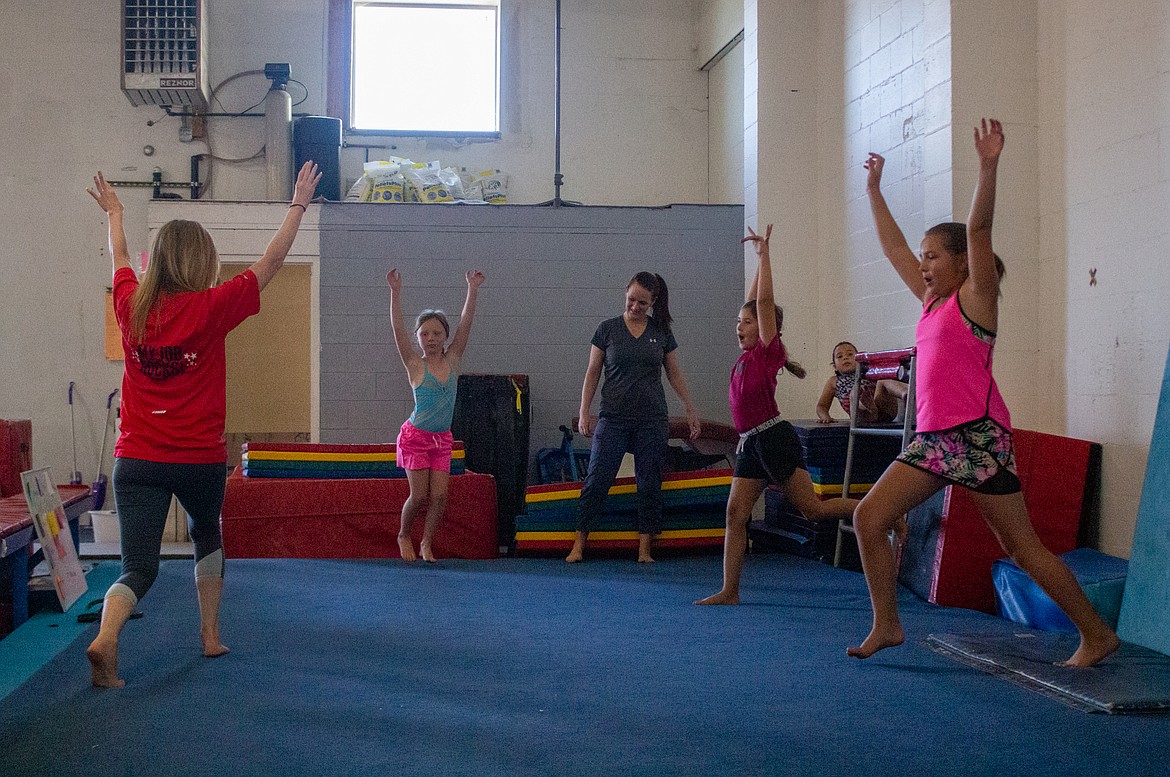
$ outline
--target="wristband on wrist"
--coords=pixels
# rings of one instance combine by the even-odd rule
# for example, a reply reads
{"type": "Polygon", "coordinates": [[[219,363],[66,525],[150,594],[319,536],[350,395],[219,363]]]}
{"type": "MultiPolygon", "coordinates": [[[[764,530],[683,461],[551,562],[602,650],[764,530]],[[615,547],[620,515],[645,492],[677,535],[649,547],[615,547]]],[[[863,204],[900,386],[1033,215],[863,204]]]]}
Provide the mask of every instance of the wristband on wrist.
{"type": "Polygon", "coordinates": [[[291,209],[294,207],[301,207],[303,212],[307,212],[307,210],[306,206],[299,203],[294,203],[290,204],[289,209],[291,209]]]}

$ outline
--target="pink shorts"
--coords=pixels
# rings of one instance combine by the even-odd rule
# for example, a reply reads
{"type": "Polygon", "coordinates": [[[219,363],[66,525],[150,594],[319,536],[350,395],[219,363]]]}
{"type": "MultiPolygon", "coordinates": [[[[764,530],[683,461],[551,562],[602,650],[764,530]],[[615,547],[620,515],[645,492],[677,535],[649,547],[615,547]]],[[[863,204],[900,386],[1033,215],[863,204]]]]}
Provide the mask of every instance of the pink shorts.
{"type": "Polygon", "coordinates": [[[436,433],[420,430],[408,421],[402,425],[396,441],[397,464],[405,470],[421,470],[428,469],[449,472],[453,443],[453,436],[450,430],[436,433]]]}

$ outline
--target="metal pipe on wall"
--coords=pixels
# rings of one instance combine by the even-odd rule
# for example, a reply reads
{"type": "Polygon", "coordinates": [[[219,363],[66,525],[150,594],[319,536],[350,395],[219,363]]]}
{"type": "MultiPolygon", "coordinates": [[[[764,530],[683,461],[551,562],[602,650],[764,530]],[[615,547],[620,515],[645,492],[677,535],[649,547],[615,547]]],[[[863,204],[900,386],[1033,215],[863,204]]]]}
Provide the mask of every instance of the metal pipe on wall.
{"type": "Polygon", "coordinates": [[[269,200],[281,201],[290,199],[292,195],[292,102],[290,94],[284,88],[282,84],[274,84],[264,99],[265,157],[266,161],[267,189],[266,193],[269,200]]]}

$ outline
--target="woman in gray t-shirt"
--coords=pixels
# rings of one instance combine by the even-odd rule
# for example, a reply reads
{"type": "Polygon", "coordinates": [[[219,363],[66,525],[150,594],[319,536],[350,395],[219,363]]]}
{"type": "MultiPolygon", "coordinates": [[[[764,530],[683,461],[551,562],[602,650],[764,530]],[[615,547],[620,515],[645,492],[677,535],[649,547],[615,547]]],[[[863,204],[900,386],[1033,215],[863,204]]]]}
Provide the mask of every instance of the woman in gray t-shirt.
{"type": "Polygon", "coordinates": [[[638,512],[639,562],[652,562],[650,547],[652,538],[661,531],[661,482],[669,435],[668,411],[661,376],[663,366],[672,387],[684,405],[692,439],[698,436],[699,422],[675,353],[677,345],[670,328],[667,285],[660,275],[641,271],[627,284],[624,315],[601,322],[593,338],[588,366],[583,385],[579,415],[579,432],[593,438],[589,468],[578,505],[578,524],[573,548],[565,560],[572,563],[581,561],[591,524],[598,515],[626,452],[634,454],[638,512]],[[590,415],[590,406],[604,371],[599,417],[590,415]]]}

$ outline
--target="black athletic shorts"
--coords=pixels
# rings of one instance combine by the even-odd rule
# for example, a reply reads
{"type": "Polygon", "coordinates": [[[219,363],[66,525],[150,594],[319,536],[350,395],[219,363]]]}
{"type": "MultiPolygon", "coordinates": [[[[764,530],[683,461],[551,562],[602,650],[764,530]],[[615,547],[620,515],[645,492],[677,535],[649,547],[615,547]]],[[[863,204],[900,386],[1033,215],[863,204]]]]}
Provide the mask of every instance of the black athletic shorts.
{"type": "Polygon", "coordinates": [[[797,469],[806,469],[799,440],[793,426],[788,421],[782,421],[762,431],[751,435],[744,441],[738,454],[734,471],[734,477],[765,480],[770,484],[784,485],[797,469]]]}

